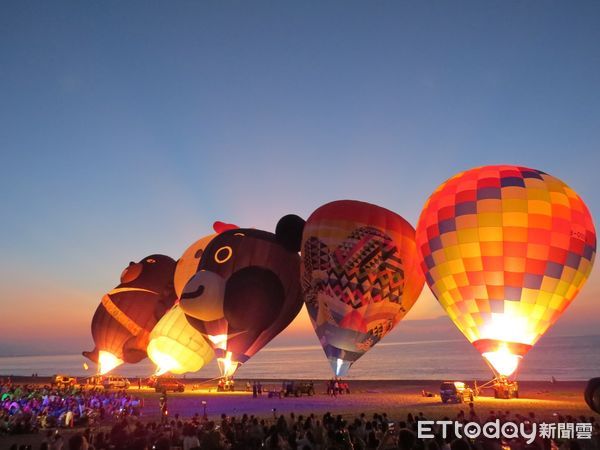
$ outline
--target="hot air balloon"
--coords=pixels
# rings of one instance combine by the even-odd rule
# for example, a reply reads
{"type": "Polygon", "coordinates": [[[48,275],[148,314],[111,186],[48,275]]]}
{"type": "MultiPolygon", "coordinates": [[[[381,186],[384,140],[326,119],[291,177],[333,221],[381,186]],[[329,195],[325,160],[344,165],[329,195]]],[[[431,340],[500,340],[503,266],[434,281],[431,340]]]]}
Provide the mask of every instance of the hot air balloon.
{"type": "Polygon", "coordinates": [[[391,331],[412,307],[421,292],[424,281],[418,263],[413,227],[400,216],[379,206],[357,201],[344,200],[329,203],[318,208],[308,219],[304,228],[302,243],[302,281],[307,309],[314,328],[334,372],[338,376],[345,376],[351,365],[391,331]]]}
{"type": "Polygon", "coordinates": [[[176,263],[172,258],[162,255],[151,255],[136,263],[131,262],[121,275],[121,284],[104,296],[92,319],[92,333],[95,344],[94,351],[82,352],[84,356],[97,363],[101,374],[106,373],[124,362],[136,363],[145,358],[150,332],[159,320],[173,305],[176,299],[173,284],[173,277],[176,263]]]}
{"type": "Polygon", "coordinates": [[[215,352],[223,376],[231,376],[240,364],[244,363],[289,325],[299,312],[302,305],[302,297],[299,276],[300,259],[298,253],[301,236],[300,232],[303,221],[296,216],[287,216],[279,222],[276,234],[254,229],[234,229],[225,231],[213,238],[204,250],[197,273],[185,286],[179,304],[190,324],[207,338],[215,352]]]}
{"type": "Polygon", "coordinates": [[[585,204],[575,192],[560,180],[539,170],[509,165],[479,167],[458,174],[441,185],[431,196],[425,205],[418,224],[416,237],[423,271],[430,288],[451,319],[491,366],[497,376],[509,377],[515,372],[522,358],[561,315],[579,292],[591,271],[596,249],[596,235],[591,216],[585,204]]]}
{"type": "Polygon", "coordinates": [[[202,334],[190,325],[180,307],[176,305],[166,313],[151,331],[147,351],[149,357],[157,366],[157,376],[169,372],[177,374],[183,374],[189,372],[195,372],[199,370],[214,357],[214,352],[202,334]]]}
{"type": "MultiPolygon", "coordinates": [[[[151,332],[147,351],[149,358],[157,365],[157,374],[169,372],[180,374],[198,371],[214,357],[214,352],[201,333],[190,325],[181,309],[176,304],[156,325],[151,332]]],[[[176,294],[179,299],[186,284],[196,273],[204,250],[208,243],[219,233],[229,229],[238,228],[234,225],[216,222],[212,225],[215,232],[200,239],[188,247],[179,260],[175,269],[174,282],[176,294]]]]}

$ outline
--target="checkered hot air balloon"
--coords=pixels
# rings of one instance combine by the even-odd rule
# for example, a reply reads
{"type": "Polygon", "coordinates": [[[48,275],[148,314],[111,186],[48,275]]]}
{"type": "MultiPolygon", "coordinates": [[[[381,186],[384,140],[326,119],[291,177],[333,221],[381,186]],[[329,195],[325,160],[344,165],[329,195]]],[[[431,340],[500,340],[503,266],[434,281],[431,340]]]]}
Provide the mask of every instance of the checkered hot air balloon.
{"type": "Polygon", "coordinates": [[[358,201],[345,200],[332,202],[318,208],[307,221],[304,228],[302,243],[302,281],[307,309],[314,328],[334,372],[338,376],[345,375],[352,364],[372,347],[400,321],[416,301],[424,282],[418,263],[413,227],[399,215],[378,206],[358,201]]]}
{"type": "Polygon", "coordinates": [[[539,170],[516,166],[498,165],[477,168],[458,174],[441,185],[431,196],[424,207],[417,227],[416,238],[423,272],[432,291],[451,319],[489,363],[497,375],[510,376],[515,372],[521,359],[560,316],[579,292],[591,271],[596,249],[596,236],[592,218],[585,204],[575,192],[560,180],[539,170]]]}

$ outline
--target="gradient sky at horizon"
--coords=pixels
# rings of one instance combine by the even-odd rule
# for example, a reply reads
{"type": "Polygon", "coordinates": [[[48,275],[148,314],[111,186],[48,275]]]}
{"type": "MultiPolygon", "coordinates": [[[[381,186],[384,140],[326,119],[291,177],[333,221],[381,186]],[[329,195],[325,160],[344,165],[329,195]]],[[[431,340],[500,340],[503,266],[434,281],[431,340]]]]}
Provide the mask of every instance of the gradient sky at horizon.
{"type": "MultiPolygon", "coordinates": [[[[357,2],[353,1],[261,2],[75,2],[7,1],[0,4],[0,121],[1,187],[0,354],[62,352],[91,348],[89,322],[102,294],[117,284],[119,275],[126,263],[159,252],[177,258],[190,243],[209,232],[214,219],[271,230],[281,215],[292,212],[306,217],[318,206],[331,200],[350,198],[376,203],[400,213],[414,225],[424,202],[437,185],[457,172],[478,165],[501,163],[525,165],[549,172],[571,185],[587,203],[597,224],[600,207],[597,172],[600,167],[600,2],[357,2]]],[[[559,323],[564,334],[594,332],[600,303],[600,278],[596,268],[583,292],[559,323]]],[[[443,314],[427,288],[408,319],[431,319],[443,314]]],[[[305,314],[284,335],[315,340],[305,314]]]]}

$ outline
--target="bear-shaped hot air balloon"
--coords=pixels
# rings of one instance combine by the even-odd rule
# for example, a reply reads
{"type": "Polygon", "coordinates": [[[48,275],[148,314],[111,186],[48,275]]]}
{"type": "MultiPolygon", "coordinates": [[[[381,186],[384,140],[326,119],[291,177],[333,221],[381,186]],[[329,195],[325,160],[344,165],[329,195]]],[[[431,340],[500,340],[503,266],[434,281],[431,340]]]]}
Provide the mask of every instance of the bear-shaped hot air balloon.
{"type": "Polygon", "coordinates": [[[83,352],[84,356],[97,363],[101,374],[106,373],[124,362],[137,363],[147,356],[146,351],[150,332],[163,315],[172,307],[176,299],[173,283],[176,262],[168,256],[155,254],[142,259],[137,263],[131,262],[121,275],[121,283],[113,290],[105,294],[93,317],[91,326],[95,347],[91,352],[83,352]]]}
{"type": "Polygon", "coordinates": [[[539,170],[509,165],[479,167],[460,173],[444,183],[430,196],[421,214],[416,235],[422,270],[432,291],[451,319],[491,366],[497,376],[509,377],[515,372],[522,358],[566,309],[583,286],[591,270],[596,250],[596,235],[591,215],[581,198],[561,180],[539,170]]]}
{"type": "MultiPolygon", "coordinates": [[[[147,352],[150,359],[156,364],[158,375],[168,372],[179,374],[198,371],[214,357],[214,352],[201,333],[189,324],[181,308],[176,304],[171,310],[166,313],[151,331],[147,352]]],[[[238,228],[237,226],[216,221],[213,225],[215,232],[198,240],[188,247],[176,264],[174,279],[175,291],[179,299],[186,284],[196,273],[205,248],[212,239],[220,233],[228,229],[238,228]]]]}
{"type": "Polygon", "coordinates": [[[326,204],[314,211],[305,224],[302,242],[302,281],[307,309],[317,336],[336,376],[345,376],[351,365],[392,330],[411,308],[421,292],[424,281],[418,263],[413,227],[400,216],[384,208],[360,201],[342,200],[326,204]]]}
{"type": "Polygon", "coordinates": [[[299,249],[303,220],[296,216],[286,216],[280,220],[275,233],[253,229],[233,229],[225,231],[213,238],[205,248],[196,274],[185,286],[179,304],[191,325],[206,337],[214,349],[221,372],[225,376],[231,376],[240,364],[244,363],[289,325],[299,312],[303,303],[299,278],[300,266],[299,249]]]}

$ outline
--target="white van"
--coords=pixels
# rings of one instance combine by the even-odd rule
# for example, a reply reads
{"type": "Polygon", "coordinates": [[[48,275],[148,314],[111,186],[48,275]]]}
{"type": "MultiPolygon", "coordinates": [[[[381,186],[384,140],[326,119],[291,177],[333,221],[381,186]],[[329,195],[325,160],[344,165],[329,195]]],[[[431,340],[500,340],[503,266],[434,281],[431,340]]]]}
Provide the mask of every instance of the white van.
{"type": "Polygon", "coordinates": [[[105,389],[129,389],[130,383],[128,379],[122,376],[114,375],[109,375],[102,378],[102,384],[105,389]]]}

